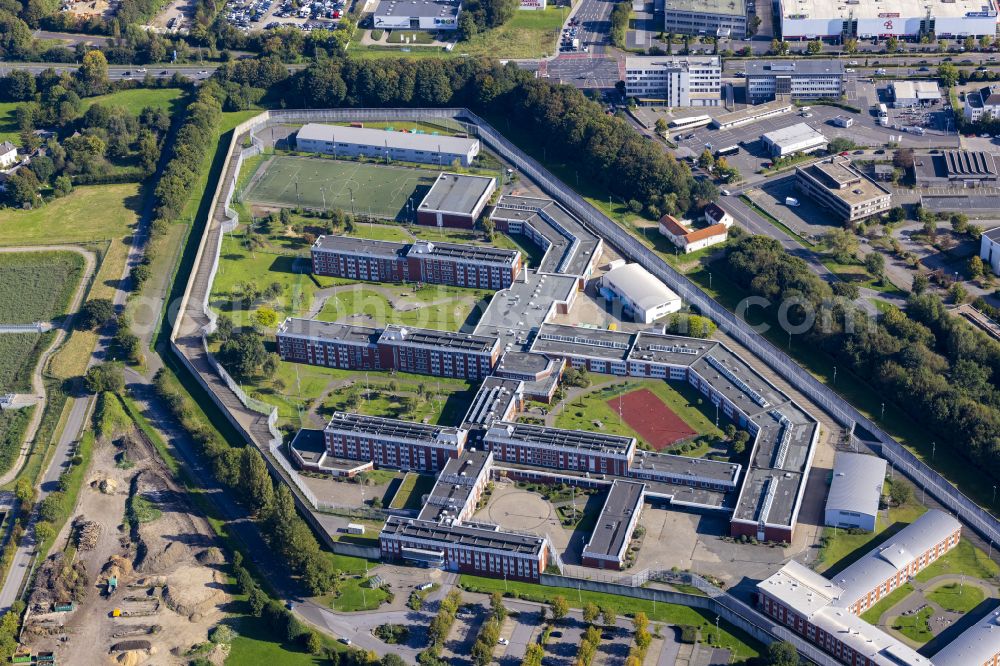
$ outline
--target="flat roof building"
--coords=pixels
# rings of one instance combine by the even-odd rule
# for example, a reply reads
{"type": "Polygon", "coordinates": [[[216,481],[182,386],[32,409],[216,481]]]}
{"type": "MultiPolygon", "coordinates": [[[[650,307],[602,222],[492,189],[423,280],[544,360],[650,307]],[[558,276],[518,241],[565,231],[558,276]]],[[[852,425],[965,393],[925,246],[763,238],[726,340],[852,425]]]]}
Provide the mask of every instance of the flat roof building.
{"type": "Polygon", "coordinates": [[[627,56],[625,62],[625,94],[638,100],[639,104],[660,104],[672,107],[712,107],[721,105],[721,62],[719,56],[627,56]]]}
{"type": "Polygon", "coordinates": [[[685,35],[705,35],[715,37],[724,37],[743,40],[747,35],[747,13],[744,0],[666,0],[664,8],[664,31],[685,35]]]}
{"type": "Polygon", "coordinates": [[[884,459],[869,455],[844,452],[837,452],[835,459],[832,480],[825,507],[825,525],[844,528],[857,528],[874,532],[886,471],[886,463],[884,459]]]}
{"type": "Polygon", "coordinates": [[[582,550],[581,559],[583,565],[596,568],[621,570],[625,567],[627,551],[642,508],[645,485],[641,483],[613,480],[590,537],[582,550]]]}
{"type": "Polygon", "coordinates": [[[755,104],[779,99],[785,101],[814,100],[823,98],[838,99],[845,95],[846,86],[844,61],[813,59],[802,59],[774,61],[749,60],[746,67],[747,97],[750,103],[755,104]]]}
{"type": "Polygon", "coordinates": [[[523,423],[497,421],[488,429],[483,439],[484,445],[492,451],[498,465],[507,461],[558,469],[580,470],[596,474],[606,474],[625,475],[636,450],[636,438],[589,431],[562,429],[523,423]]]}
{"type": "Polygon", "coordinates": [[[1000,179],[994,154],[984,151],[947,150],[940,153],[927,155],[922,154],[914,156],[914,172],[916,184],[922,187],[953,187],[972,188],[982,186],[995,187],[1000,179]]]}
{"type": "Polygon", "coordinates": [[[441,523],[454,524],[463,522],[471,518],[489,480],[492,463],[492,454],[487,451],[465,450],[456,457],[449,459],[439,474],[436,482],[427,496],[418,518],[441,523]]]}
{"type": "Polygon", "coordinates": [[[373,27],[379,29],[455,30],[462,5],[460,0],[380,0],[373,15],[373,27]]]}
{"type": "Polygon", "coordinates": [[[302,151],[351,158],[362,157],[434,164],[445,166],[457,161],[464,166],[469,166],[480,151],[480,141],[476,139],[444,135],[422,134],[349,126],[308,123],[300,128],[296,136],[296,148],[302,151]]]}
{"type": "Polygon", "coordinates": [[[440,173],[431,188],[420,203],[417,210],[417,223],[422,225],[450,227],[473,228],[496,188],[496,179],[489,177],[449,173],[440,173]]]}
{"type": "Polygon", "coordinates": [[[371,461],[381,467],[435,471],[444,467],[448,459],[458,456],[463,451],[469,433],[459,428],[418,423],[394,419],[338,411],[334,413],[324,431],[327,450],[330,455],[344,459],[371,461]]]}
{"type": "Polygon", "coordinates": [[[895,81],[889,84],[893,101],[891,105],[895,108],[911,108],[921,106],[927,106],[940,103],[941,95],[938,85],[936,81],[895,81]]]}
{"type": "Polygon", "coordinates": [[[984,232],[981,237],[980,258],[989,266],[994,275],[1000,275],[1000,226],[984,232]]]}
{"type": "Polygon", "coordinates": [[[620,303],[623,312],[630,315],[638,322],[648,324],[669,314],[680,310],[682,306],[681,298],[637,263],[621,265],[607,272],[600,278],[601,292],[609,301],[620,303]]]}
{"type": "Polygon", "coordinates": [[[730,129],[760,121],[765,119],[780,116],[792,112],[795,107],[786,100],[775,100],[768,102],[763,102],[754,106],[749,106],[743,109],[717,115],[713,119],[710,125],[714,128],[723,130],[730,129]]]}
{"type": "Polygon", "coordinates": [[[810,153],[827,148],[829,142],[824,135],[805,123],[800,123],[761,135],[761,141],[773,159],[800,153],[810,153]]]}
{"type": "Polygon", "coordinates": [[[891,206],[891,195],[889,191],[857,170],[849,158],[835,156],[807,166],[796,168],[796,182],[798,189],[828,209],[841,221],[856,221],[887,212],[891,206]]]}
{"type": "Polygon", "coordinates": [[[1000,609],[994,609],[932,656],[934,666],[964,666],[968,665],[983,666],[994,666],[1000,662],[1000,609]]]}
{"type": "Polygon", "coordinates": [[[497,421],[512,421],[520,410],[524,400],[524,382],[517,379],[508,379],[496,376],[490,376],[485,379],[476,394],[462,422],[462,428],[469,430],[480,428],[487,428],[497,421]]]}
{"type": "Polygon", "coordinates": [[[845,4],[836,0],[781,0],[781,34],[783,39],[792,40],[824,38],[839,39],[852,37],[866,39],[874,37],[887,38],[891,36],[913,38],[934,34],[939,37],[993,36],[996,30],[997,6],[993,0],[962,0],[928,3],[918,0],[886,0],[876,3],[845,4]]]}

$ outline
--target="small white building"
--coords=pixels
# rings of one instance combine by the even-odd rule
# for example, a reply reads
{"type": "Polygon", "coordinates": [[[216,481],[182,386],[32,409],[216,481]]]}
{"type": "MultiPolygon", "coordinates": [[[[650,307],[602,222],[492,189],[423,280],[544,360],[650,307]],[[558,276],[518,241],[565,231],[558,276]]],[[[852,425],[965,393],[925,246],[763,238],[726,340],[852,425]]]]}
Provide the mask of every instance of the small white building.
{"type": "Polygon", "coordinates": [[[0,169],[5,169],[17,163],[17,149],[15,145],[8,141],[0,142],[0,169]]]}
{"type": "Polygon", "coordinates": [[[772,158],[784,157],[798,153],[809,153],[827,148],[829,142],[825,136],[805,123],[799,123],[788,127],[763,134],[761,140],[772,158]]]}
{"type": "Polygon", "coordinates": [[[824,521],[827,526],[845,528],[858,528],[870,531],[875,531],[878,509],[886,472],[886,460],[874,456],[843,452],[838,452],[835,458],[832,480],[826,503],[824,521]]]}
{"type": "Polygon", "coordinates": [[[1000,227],[997,227],[982,233],[981,239],[980,258],[987,264],[994,275],[1000,275],[1000,227]]]}
{"type": "Polygon", "coordinates": [[[704,210],[704,221],[710,226],[717,224],[721,224],[727,229],[731,228],[735,221],[731,215],[715,203],[709,203],[704,210]]]}
{"type": "MultiPolygon", "coordinates": [[[[719,243],[725,242],[728,237],[728,226],[724,222],[716,223],[704,228],[693,230],[672,216],[666,214],[660,219],[658,227],[660,234],[668,238],[672,243],[686,254],[694,252],[719,243]]],[[[732,222],[730,217],[730,226],[732,222]]]]}
{"type": "Polygon", "coordinates": [[[926,106],[941,103],[941,94],[936,81],[896,81],[890,84],[893,99],[892,106],[896,108],[912,108],[920,106],[926,106]]]}
{"type": "Polygon", "coordinates": [[[650,323],[666,315],[679,311],[682,306],[681,298],[639,264],[632,263],[615,266],[600,278],[600,291],[604,297],[610,301],[620,301],[623,312],[632,315],[637,322],[650,323]]]}

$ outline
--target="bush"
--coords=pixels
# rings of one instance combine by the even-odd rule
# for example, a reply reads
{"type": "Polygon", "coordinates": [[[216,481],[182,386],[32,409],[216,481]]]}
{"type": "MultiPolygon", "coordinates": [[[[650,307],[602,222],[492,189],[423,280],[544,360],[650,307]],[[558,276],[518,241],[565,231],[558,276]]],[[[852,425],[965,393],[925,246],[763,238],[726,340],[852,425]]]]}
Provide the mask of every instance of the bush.
{"type": "Polygon", "coordinates": [[[234,629],[228,625],[222,624],[224,625],[219,625],[212,629],[208,637],[211,642],[217,644],[231,644],[238,635],[234,629]]]}

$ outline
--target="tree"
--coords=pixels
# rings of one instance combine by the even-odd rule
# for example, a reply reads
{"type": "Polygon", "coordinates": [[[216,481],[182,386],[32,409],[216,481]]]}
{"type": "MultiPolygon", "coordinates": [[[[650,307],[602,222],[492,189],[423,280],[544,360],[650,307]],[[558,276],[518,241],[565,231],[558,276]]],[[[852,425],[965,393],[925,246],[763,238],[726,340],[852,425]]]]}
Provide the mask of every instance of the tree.
{"type": "Polygon", "coordinates": [[[307,652],[314,655],[318,655],[322,653],[323,649],[323,642],[318,633],[314,631],[310,631],[307,635],[305,645],[307,652]]]}
{"type": "Polygon", "coordinates": [[[263,306],[255,311],[254,316],[254,320],[257,325],[263,328],[273,328],[277,326],[279,322],[279,316],[273,308],[267,306],[263,306]]]}
{"type": "Polygon", "coordinates": [[[978,280],[983,278],[985,274],[985,265],[981,258],[977,255],[973,255],[968,262],[968,270],[973,280],[978,280]]]}
{"type": "Polygon", "coordinates": [[[29,167],[41,184],[47,183],[55,172],[55,167],[51,158],[43,155],[32,157],[29,167]]]}
{"type": "Polygon", "coordinates": [[[115,316],[115,307],[111,300],[106,298],[88,300],[76,315],[74,320],[75,326],[78,330],[93,330],[100,327],[115,316]]]}
{"type": "Polygon", "coordinates": [[[8,178],[6,185],[6,195],[11,204],[17,207],[33,207],[38,203],[40,198],[38,193],[39,183],[33,171],[29,169],[20,169],[8,178]]]}
{"type": "Polygon", "coordinates": [[[84,56],[80,67],[77,71],[77,75],[88,96],[103,94],[108,86],[108,63],[103,51],[94,49],[87,52],[84,56]]]}
{"type": "Polygon", "coordinates": [[[865,256],[864,262],[865,268],[870,275],[879,280],[883,280],[885,276],[885,259],[883,255],[876,251],[874,251],[865,256]]]}
{"type": "Polygon", "coordinates": [[[661,117],[656,120],[654,127],[656,134],[664,135],[668,129],[668,124],[665,118],[661,117]]]}
{"type": "Polygon", "coordinates": [[[943,63],[938,66],[937,75],[941,82],[942,86],[947,87],[952,87],[958,82],[959,74],[957,67],[950,63],[943,63]]]}
{"type": "Polygon", "coordinates": [[[85,374],[84,383],[86,390],[91,393],[109,392],[117,394],[123,393],[125,386],[123,370],[123,366],[120,362],[114,361],[91,367],[85,374]]]}
{"type": "Polygon", "coordinates": [[[592,602],[588,601],[584,606],[582,612],[584,622],[588,624],[595,624],[600,616],[600,610],[598,606],[592,602]]]}
{"type": "Polygon", "coordinates": [[[892,482],[890,486],[890,500],[897,506],[901,506],[905,504],[912,498],[913,490],[912,486],[902,479],[897,477],[892,482]]]}
{"type": "Polygon", "coordinates": [[[602,606],[601,609],[602,621],[605,626],[614,626],[616,623],[616,613],[614,609],[608,606],[602,606]]]}
{"type": "Polygon", "coordinates": [[[62,197],[67,195],[72,192],[73,187],[71,178],[66,175],[60,175],[55,180],[53,187],[53,192],[56,197],[62,197]]]}
{"type": "Polygon", "coordinates": [[[831,283],[832,290],[835,295],[846,299],[852,301],[856,300],[860,295],[860,288],[852,282],[839,281],[831,283]]]}
{"type": "Polygon", "coordinates": [[[504,605],[502,595],[498,590],[492,594],[490,603],[493,616],[501,621],[506,617],[507,611],[504,605]]]}
{"type": "Polygon", "coordinates": [[[562,619],[568,614],[569,608],[567,600],[562,595],[557,595],[552,600],[550,604],[553,620],[557,622],[562,619]]]}
{"type": "Polygon", "coordinates": [[[948,294],[954,304],[964,304],[968,299],[968,292],[964,285],[960,282],[954,282],[949,289],[948,294]]]}
{"type": "Polygon", "coordinates": [[[738,455],[743,453],[750,438],[750,436],[748,432],[744,430],[740,430],[736,434],[735,438],[733,440],[733,452],[738,455]]]}
{"type": "Polygon", "coordinates": [[[856,254],[858,247],[858,239],[854,234],[842,228],[834,228],[827,232],[823,236],[823,242],[835,260],[840,263],[847,263],[853,260],[856,254]]]}
{"type": "Polygon", "coordinates": [[[769,666],[798,666],[799,662],[799,656],[794,645],[786,641],[778,641],[768,645],[765,654],[765,663],[769,666]]]}
{"type": "Polygon", "coordinates": [[[700,155],[698,159],[698,165],[700,168],[708,170],[714,167],[715,161],[713,156],[710,150],[706,148],[700,155]]]}
{"type": "Polygon", "coordinates": [[[893,165],[898,168],[906,170],[912,168],[914,164],[914,152],[912,148],[899,148],[894,152],[893,159],[893,165]]]}
{"type": "Polygon", "coordinates": [[[806,51],[808,55],[813,55],[819,54],[822,50],[822,42],[819,40],[812,40],[807,43],[806,51]]]}
{"type": "Polygon", "coordinates": [[[521,666],[542,666],[542,661],[545,655],[544,649],[539,643],[531,643],[527,648],[521,666]]]}
{"type": "Polygon", "coordinates": [[[952,214],[950,218],[950,222],[953,230],[958,233],[964,233],[968,230],[969,224],[968,216],[963,213],[958,213],[956,214],[952,214]]]}
{"type": "Polygon", "coordinates": [[[918,273],[913,276],[912,287],[912,292],[917,295],[924,293],[929,286],[930,282],[929,277],[923,273],[918,273]]]}
{"type": "Polygon", "coordinates": [[[240,486],[252,511],[259,516],[266,515],[268,511],[275,503],[274,488],[267,470],[266,464],[258,449],[252,446],[246,446],[242,449],[241,460],[240,486]]]}
{"type": "Polygon", "coordinates": [[[248,379],[258,374],[267,358],[267,354],[261,334],[251,328],[241,328],[222,344],[219,353],[219,360],[223,365],[237,380],[248,379]]]}
{"type": "Polygon", "coordinates": [[[495,241],[496,237],[496,229],[494,220],[490,217],[483,218],[482,227],[485,238],[491,243],[495,241]]]}

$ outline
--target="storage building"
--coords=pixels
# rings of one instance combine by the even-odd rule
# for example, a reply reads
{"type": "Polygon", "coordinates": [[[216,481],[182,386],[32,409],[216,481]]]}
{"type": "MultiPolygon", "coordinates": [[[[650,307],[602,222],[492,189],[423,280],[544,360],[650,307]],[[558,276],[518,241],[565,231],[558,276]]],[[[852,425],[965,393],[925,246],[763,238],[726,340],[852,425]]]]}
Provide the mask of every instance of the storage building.
{"type": "Polygon", "coordinates": [[[825,507],[825,524],[832,527],[849,528],[858,528],[874,532],[886,470],[886,460],[874,456],[844,452],[838,452],[835,459],[832,480],[825,507]]]}
{"type": "Polygon", "coordinates": [[[375,159],[434,164],[445,166],[457,161],[464,166],[469,166],[480,151],[480,143],[478,139],[450,136],[354,127],[310,123],[303,126],[296,135],[296,148],[301,151],[351,158],[363,157],[375,159]]]}
{"type": "Polygon", "coordinates": [[[618,302],[621,306],[623,313],[630,315],[638,322],[648,324],[668,314],[679,311],[682,306],[681,298],[660,281],[638,264],[632,263],[613,268],[600,278],[600,291],[610,302],[618,302]]]}
{"type": "Polygon", "coordinates": [[[766,133],[761,136],[761,141],[773,159],[799,153],[810,153],[827,148],[829,142],[823,134],[804,123],[799,123],[785,128],[766,133]]]}
{"type": "Polygon", "coordinates": [[[417,212],[417,223],[428,226],[473,228],[496,188],[496,179],[489,177],[449,173],[445,172],[440,174],[433,185],[419,205],[417,212]]]}

